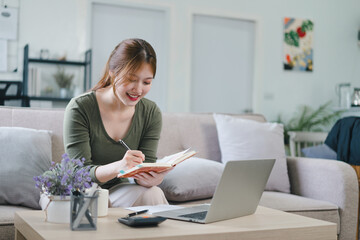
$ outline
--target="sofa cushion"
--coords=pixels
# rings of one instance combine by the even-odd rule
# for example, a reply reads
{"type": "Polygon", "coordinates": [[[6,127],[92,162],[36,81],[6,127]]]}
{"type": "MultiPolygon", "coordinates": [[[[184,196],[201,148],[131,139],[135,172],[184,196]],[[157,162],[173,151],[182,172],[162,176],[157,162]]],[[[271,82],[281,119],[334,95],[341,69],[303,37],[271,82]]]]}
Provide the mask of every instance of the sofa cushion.
{"type": "Polygon", "coordinates": [[[215,189],[220,179],[224,166],[223,164],[218,162],[200,158],[193,157],[186,160],[178,165],[165,176],[163,182],[158,186],[163,190],[166,197],[169,201],[187,201],[199,199],[203,199],[208,198],[213,196],[215,189]]]}
{"type": "Polygon", "coordinates": [[[45,171],[49,169],[51,162],[51,131],[15,127],[0,127],[0,167],[0,204],[20,205],[36,209],[40,209],[39,203],[40,193],[39,189],[35,188],[34,176],[40,175],[45,171]]]}
{"type": "MultiPolygon", "coordinates": [[[[213,120],[212,114],[206,113],[163,113],[163,125],[161,133],[157,155],[159,159],[177,152],[179,152],[190,147],[198,151],[197,157],[214,160],[215,161],[221,162],[221,157],[217,133],[214,118],[213,120]]],[[[265,122],[265,118],[261,115],[257,114],[240,114],[235,117],[242,118],[251,119],[255,121],[260,121],[265,122]]]]}
{"type": "Polygon", "coordinates": [[[325,144],[321,144],[321,145],[309,147],[301,149],[302,154],[303,152],[304,157],[313,158],[331,159],[336,160],[337,158],[337,153],[325,144]]]}
{"type": "Polygon", "coordinates": [[[15,234],[14,219],[14,215],[16,211],[21,211],[30,210],[30,209],[25,207],[17,206],[0,205],[0,239],[15,239],[15,234]]]}
{"type": "MultiPolygon", "coordinates": [[[[51,131],[52,135],[51,142],[52,140],[52,156],[51,160],[55,162],[61,162],[64,153],[63,134],[63,129],[64,109],[56,108],[51,109],[37,108],[25,108],[12,108],[11,115],[11,127],[21,127],[35,129],[40,130],[45,129],[51,131]]],[[[2,117],[2,111],[0,111],[0,117],[2,117]]],[[[5,125],[0,125],[1,126],[5,125]]]]}
{"type": "Polygon", "coordinates": [[[250,120],[236,118],[228,115],[214,114],[218,134],[223,164],[231,160],[265,159],[272,158],[277,159],[265,188],[267,190],[290,193],[290,184],[287,169],[283,133],[283,127],[281,124],[273,123],[263,123],[250,120]]]}
{"type": "Polygon", "coordinates": [[[0,205],[0,213],[1,211],[0,218],[0,226],[9,225],[13,225],[14,223],[14,215],[16,211],[22,211],[31,210],[30,208],[19,206],[4,205],[0,205]]]}
{"type": "Polygon", "coordinates": [[[275,209],[281,210],[287,212],[309,217],[331,222],[336,223],[337,227],[338,235],[340,231],[340,221],[339,208],[334,204],[325,201],[307,198],[301,196],[285,193],[265,191],[262,196],[259,205],[275,209]]]}
{"type": "MultiPolygon", "coordinates": [[[[304,216],[326,221],[332,222],[337,224],[337,233],[340,234],[340,220],[339,209],[336,205],[329,202],[307,198],[300,196],[287,193],[276,192],[270,191],[264,191],[261,198],[259,205],[266,207],[284,211],[287,212],[304,216]]],[[[179,203],[182,205],[189,205],[210,203],[212,199],[206,199],[202,200],[199,200],[182,203],[179,203]]],[[[179,204],[178,202],[171,202],[171,204],[179,204]]]]}

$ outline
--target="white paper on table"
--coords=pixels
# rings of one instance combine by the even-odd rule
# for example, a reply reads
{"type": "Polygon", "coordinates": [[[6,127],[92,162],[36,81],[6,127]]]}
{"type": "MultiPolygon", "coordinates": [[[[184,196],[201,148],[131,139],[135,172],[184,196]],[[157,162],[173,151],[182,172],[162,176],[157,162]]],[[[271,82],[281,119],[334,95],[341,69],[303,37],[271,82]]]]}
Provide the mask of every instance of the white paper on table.
{"type": "Polygon", "coordinates": [[[17,38],[18,18],[18,9],[16,8],[8,8],[0,7],[0,39],[16,40],[17,38]]]}
{"type": "Polygon", "coordinates": [[[0,72],[6,72],[7,70],[7,40],[4,39],[0,39],[0,72]]]}
{"type": "Polygon", "coordinates": [[[172,210],[184,208],[182,206],[174,205],[170,205],[160,204],[162,205],[148,206],[143,206],[129,207],[125,209],[130,210],[137,212],[138,211],[144,210],[148,210],[147,214],[152,214],[158,212],[172,210]]]}

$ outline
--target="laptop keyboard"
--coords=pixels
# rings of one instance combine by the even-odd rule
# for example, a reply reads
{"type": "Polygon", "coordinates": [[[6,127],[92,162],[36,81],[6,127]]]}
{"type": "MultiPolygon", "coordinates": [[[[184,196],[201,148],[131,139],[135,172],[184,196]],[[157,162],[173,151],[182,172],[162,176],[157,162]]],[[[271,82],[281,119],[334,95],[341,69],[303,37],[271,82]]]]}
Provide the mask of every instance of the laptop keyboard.
{"type": "Polygon", "coordinates": [[[179,215],[179,217],[184,217],[189,218],[202,220],[205,219],[207,212],[208,211],[201,211],[203,212],[198,212],[189,214],[179,215]]]}

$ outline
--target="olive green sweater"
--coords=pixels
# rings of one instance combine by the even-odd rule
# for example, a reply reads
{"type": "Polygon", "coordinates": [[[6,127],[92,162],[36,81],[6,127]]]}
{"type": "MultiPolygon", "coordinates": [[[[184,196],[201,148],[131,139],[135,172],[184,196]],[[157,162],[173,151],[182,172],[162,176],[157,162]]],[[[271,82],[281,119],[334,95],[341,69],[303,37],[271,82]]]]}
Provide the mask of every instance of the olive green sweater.
{"type": "MultiPolygon", "coordinates": [[[[64,140],[65,150],[70,158],[85,158],[85,165],[91,165],[90,173],[92,180],[102,185],[103,188],[109,188],[121,182],[127,181],[127,179],[121,179],[115,178],[104,184],[99,182],[95,176],[95,170],[97,166],[114,162],[122,159],[127,149],[108,135],[103,124],[100,113],[99,106],[96,99],[95,92],[90,92],[72,99],[66,107],[64,119],[64,140]]],[[[135,107],[135,111],[131,125],[123,141],[132,149],[142,151],[145,156],[145,162],[155,162],[157,149],[162,125],[162,118],[160,110],[155,103],[147,99],[141,99],[135,107]]]]}

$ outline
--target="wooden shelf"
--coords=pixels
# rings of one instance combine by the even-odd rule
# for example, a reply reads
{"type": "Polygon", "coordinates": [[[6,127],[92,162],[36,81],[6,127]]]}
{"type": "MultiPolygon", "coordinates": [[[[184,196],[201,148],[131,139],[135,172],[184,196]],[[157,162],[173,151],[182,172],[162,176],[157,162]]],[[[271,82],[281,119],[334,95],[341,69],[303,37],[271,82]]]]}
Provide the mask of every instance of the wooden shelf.
{"type": "Polygon", "coordinates": [[[28,96],[29,100],[47,101],[61,101],[66,102],[71,100],[71,98],[66,98],[54,97],[50,97],[34,96],[29,96],[29,98],[28,96]]]}
{"type": "Polygon", "coordinates": [[[91,83],[91,59],[92,53],[91,48],[85,52],[85,61],[66,61],[51,59],[47,59],[29,58],[29,47],[27,44],[24,48],[24,61],[23,76],[22,95],[23,93],[22,100],[23,98],[22,106],[26,107],[30,107],[30,100],[42,101],[67,102],[71,100],[71,97],[63,98],[60,97],[55,93],[53,97],[49,96],[33,95],[39,92],[34,93],[33,91],[29,90],[29,64],[36,63],[41,64],[45,64],[62,65],[79,67],[83,68],[84,73],[83,74],[84,79],[79,87],[81,87],[83,92],[87,91],[90,87],[91,83]]]}
{"type": "Polygon", "coordinates": [[[53,60],[37,59],[33,58],[29,58],[28,61],[32,63],[37,63],[54,64],[69,65],[84,66],[88,63],[85,62],[73,61],[67,61],[53,60]]]}

